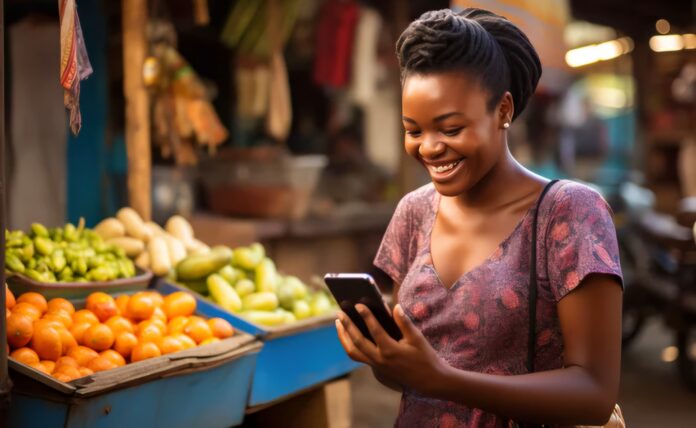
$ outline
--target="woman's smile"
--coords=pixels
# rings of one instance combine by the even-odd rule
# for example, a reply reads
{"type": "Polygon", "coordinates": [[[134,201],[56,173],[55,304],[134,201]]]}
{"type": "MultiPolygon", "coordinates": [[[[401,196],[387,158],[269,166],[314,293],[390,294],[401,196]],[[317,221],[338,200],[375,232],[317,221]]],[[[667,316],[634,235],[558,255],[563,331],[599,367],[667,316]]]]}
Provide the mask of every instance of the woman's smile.
{"type": "Polygon", "coordinates": [[[452,178],[460,171],[464,168],[466,158],[462,158],[451,161],[442,162],[444,161],[437,162],[424,160],[422,161],[428,170],[433,181],[438,182],[446,182],[452,178]]]}

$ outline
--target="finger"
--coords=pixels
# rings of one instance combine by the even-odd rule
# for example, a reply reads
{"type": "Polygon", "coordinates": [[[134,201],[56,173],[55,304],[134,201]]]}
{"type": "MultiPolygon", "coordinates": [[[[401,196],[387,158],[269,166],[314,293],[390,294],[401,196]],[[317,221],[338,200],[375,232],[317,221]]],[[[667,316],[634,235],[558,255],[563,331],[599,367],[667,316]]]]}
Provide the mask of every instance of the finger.
{"type": "Polygon", "coordinates": [[[360,362],[367,364],[371,364],[369,360],[362,352],[357,349],[348,335],[345,330],[340,320],[336,320],[336,327],[339,340],[344,349],[351,359],[360,362]]]}
{"type": "Polygon", "coordinates": [[[396,343],[380,324],[366,305],[358,304],[355,308],[364,320],[367,327],[377,346],[381,348],[392,346],[396,343]]]}
{"type": "Polygon", "coordinates": [[[409,317],[403,310],[400,304],[397,304],[394,309],[393,313],[395,321],[397,325],[401,331],[404,338],[408,341],[414,343],[418,343],[426,340],[420,331],[413,323],[409,317]]]}
{"type": "Polygon", "coordinates": [[[374,362],[378,360],[379,353],[375,344],[364,336],[363,334],[345,313],[339,313],[339,317],[345,330],[355,347],[359,350],[369,359],[374,362]]]}

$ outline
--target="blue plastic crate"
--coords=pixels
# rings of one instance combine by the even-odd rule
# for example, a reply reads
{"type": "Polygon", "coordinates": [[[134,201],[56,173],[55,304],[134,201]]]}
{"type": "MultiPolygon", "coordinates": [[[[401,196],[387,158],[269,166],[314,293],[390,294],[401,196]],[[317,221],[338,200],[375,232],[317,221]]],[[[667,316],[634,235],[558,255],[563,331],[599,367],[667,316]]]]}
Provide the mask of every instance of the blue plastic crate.
{"type": "MultiPolygon", "coordinates": [[[[220,342],[142,361],[92,375],[93,383],[83,378],[70,383],[61,382],[19,362],[10,360],[11,375],[14,383],[9,411],[9,427],[64,427],[68,428],[89,427],[159,426],[176,427],[202,426],[207,427],[228,427],[242,424],[249,397],[252,378],[262,345],[249,334],[241,333],[220,342]]],[[[197,306],[197,314],[206,317],[215,317],[205,305],[197,306]]],[[[173,291],[159,290],[164,295],[173,291]]]]}
{"type": "Polygon", "coordinates": [[[335,317],[329,316],[299,322],[283,327],[267,328],[251,323],[236,315],[230,313],[198,294],[178,285],[160,281],[156,287],[163,292],[169,292],[182,290],[187,291],[196,297],[198,307],[203,308],[209,316],[220,317],[231,323],[235,328],[255,336],[263,341],[264,345],[258,357],[248,405],[254,407],[269,404],[330,380],[347,374],[361,366],[349,358],[342,347],[337,336],[334,323],[335,317]]]}

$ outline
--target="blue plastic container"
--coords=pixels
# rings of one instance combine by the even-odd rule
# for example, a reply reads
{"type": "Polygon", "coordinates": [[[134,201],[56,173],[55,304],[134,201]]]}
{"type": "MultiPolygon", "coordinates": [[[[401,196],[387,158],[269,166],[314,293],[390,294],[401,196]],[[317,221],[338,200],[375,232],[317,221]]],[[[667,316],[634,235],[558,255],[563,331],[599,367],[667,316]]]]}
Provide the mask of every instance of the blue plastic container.
{"type": "Polygon", "coordinates": [[[181,286],[160,281],[156,286],[162,293],[168,293],[174,290],[186,290],[196,297],[198,306],[211,316],[224,318],[236,328],[253,335],[262,340],[264,345],[258,357],[248,404],[249,407],[264,406],[283,399],[333,379],[345,375],[361,366],[349,358],[339,342],[334,325],[335,316],[325,316],[298,322],[282,327],[268,328],[251,323],[223,309],[209,300],[181,286]]]}
{"type": "MultiPolygon", "coordinates": [[[[252,378],[262,344],[251,335],[239,333],[234,336],[216,343],[130,364],[67,383],[61,382],[17,361],[10,360],[11,375],[14,383],[9,410],[9,427],[64,427],[68,428],[164,426],[171,427],[228,427],[242,424],[249,397],[252,378]]],[[[217,316],[204,305],[197,306],[197,314],[206,317],[217,316]]],[[[161,294],[168,294],[164,289],[161,294]]]]}

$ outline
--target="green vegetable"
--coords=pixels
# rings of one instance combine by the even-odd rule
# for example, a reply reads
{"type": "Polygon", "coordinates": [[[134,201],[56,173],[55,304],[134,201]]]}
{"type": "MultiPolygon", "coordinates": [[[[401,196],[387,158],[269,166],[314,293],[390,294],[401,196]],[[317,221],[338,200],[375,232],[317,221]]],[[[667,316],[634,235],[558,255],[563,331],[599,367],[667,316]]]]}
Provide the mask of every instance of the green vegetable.
{"type": "Polygon", "coordinates": [[[188,257],[178,263],[176,267],[177,273],[177,278],[184,281],[204,278],[217,271],[229,264],[232,258],[232,250],[225,247],[216,247],[206,254],[196,254],[188,257]]]}
{"type": "Polygon", "coordinates": [[[242,308],[242,301],[233,287],[218,274],[212,274],[207,279],[207,284],[210,294],[217,303],[225,309],[234,313],[239,312],[242,308]]]}
{"type": "Polygon", "coordinates": [[[39,254],[46,256],[50,256],[54,249],[53,242],[46,238],[41,236],[37,236],[34,240],[34,245],[39,254]]]}
{"type": "Polygon", "coordinates": [[[40,237],[49,238],[49,233],[46,227],[41,224],[37,223],[32,223],[31,226],[31,230],[35,237],[40,237]]]}
{"type": "Polygon", "coordinates": [[[237,292],[240,297],[244,297],[255,292],[256,288],[254,282],[248,279],[244,278],[237,281],[234,286],[237,292]]]}
{"type": "Polygon", "coordinates": [[[275,293],[271,292],[258,292],[245,296],[242,300],[243,306],[245,310],[255,310],[272,311],[278,308],[279,304],[278,298],[275,293]]]}
{"type": "Polygon", "coordinates": [[[25,267],[21,260],[15,255],[8,252],[5,256],[5,263],[8,269],[13,272],[20,273],[25,273],[25,267]]]}
{"type": "Polygon", "coordinates": [[[310,306],[306,301],[302,300],[298,300],[293,303],[292,311],[298,321],[312,316],[312,312],[310,306]]]}
{"type": "Polygon", "coordinates": [[[281,325],[285,323],[287,319],[283,313],[268,311],[249,310],[240,313],[239,315],[245,319],[253,323],[259,324],[265,326],[277,326],[281,325]]]}
{"type": "Polygon", "coordinates": [[[264,258],[255,270],[255,281],[257,290],[267,292],[274,292],[276,287],[277,279],[277,273],[275,265],[272,260],[268,258],[264,258]]]}

